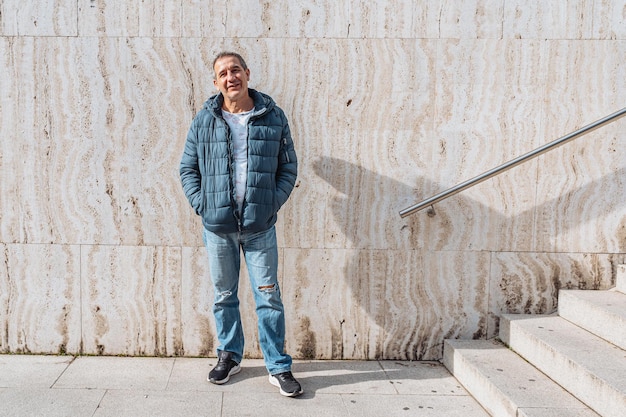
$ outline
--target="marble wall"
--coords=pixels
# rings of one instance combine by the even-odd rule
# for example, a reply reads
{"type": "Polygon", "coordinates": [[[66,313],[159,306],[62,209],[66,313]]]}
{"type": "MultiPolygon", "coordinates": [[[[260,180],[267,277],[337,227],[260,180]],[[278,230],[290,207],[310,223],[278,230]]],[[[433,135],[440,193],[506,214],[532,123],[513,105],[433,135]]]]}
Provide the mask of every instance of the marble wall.
{"type": "MultiPolygon", "coordinates": [[[[243,52],[251,69],[251,86],[272,95],[288,115],[300,161],[299,181],[279,220],[280,279],[288,317],[288,351],[298,358],[344,359],[439,359],[444,338],[488,338],[497,335],[498,317],[503,312],[546,313],[556,310],[558,288],[606,289],[613,286],[618,265],[626,262],[626,117],[436,205],[433,210],[401,219],[398,211],[626,106],[626,0],[573,0],[558,2],[518,0],[351,1],[309,0],[239,1],[159,0],[150,2],[1,0],[0,9],[0,352],[147,355],[215,355],[211,286],[199,223],[183,195],[177,169],[190,120],[213,91],[211,66],[214,55],[225,48],[243,52]]],[[[248,357],[260,357],[251,295],[243,266],[242,293],[248,357]]]]}

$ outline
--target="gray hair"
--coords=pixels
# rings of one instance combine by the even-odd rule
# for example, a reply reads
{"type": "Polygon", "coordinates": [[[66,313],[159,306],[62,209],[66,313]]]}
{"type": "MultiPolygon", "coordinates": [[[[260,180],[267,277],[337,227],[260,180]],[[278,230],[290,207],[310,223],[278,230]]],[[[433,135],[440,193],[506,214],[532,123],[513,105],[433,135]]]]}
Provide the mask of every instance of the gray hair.
{"type": "MultiPolygon", "coordinates": [[[[238,59],[244,71],[248,69],[247,65],[244,59],[240,54],[233,52],[228,51],[224,51],[219,53],[218,53],[213,62],[213,70],[215,67],[215,65],[218,60],[224,57],[234,57],[238,59]]],[[[215,73],[214,76],[215,78],[215,73]]]]}

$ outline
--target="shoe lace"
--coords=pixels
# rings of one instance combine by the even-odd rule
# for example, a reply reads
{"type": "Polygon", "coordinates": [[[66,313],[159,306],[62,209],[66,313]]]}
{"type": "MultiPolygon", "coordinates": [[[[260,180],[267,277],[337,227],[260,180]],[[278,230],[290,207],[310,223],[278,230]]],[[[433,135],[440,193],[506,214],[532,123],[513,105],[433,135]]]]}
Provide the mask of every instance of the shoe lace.
{"type": "Polygon", "coordinates": [[[291,372],[284,372],[277,375],[278,378],[285,382],[296,382],[296,381],[291,372]]]}

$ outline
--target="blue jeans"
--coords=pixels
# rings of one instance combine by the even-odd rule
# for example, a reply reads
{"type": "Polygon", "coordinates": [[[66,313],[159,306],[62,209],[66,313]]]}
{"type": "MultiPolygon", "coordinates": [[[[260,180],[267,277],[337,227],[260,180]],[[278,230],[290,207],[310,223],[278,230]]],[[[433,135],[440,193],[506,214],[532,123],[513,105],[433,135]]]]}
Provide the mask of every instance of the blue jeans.
{"type": "Polygon", "coordinates": [[[239,363],[243,359],[244,337],[239,309],[238,288],[240,269],[240,253],[243,252],[247,267],[256,307],[259,340],[266,367],[271,375],[291,370],[292,358],[284,352],[285,328],[284,310],[277,277],[278,255],[275,226],[267,230],[254,233],[239,232],[235,233],[214,233],[204,229],[203,239],[208,252],[209,267],[214,289],[214,304],[213,311],[215,318],[218,342],[218,351],[225,351],[233,353],[233,359],[239,363]]]}

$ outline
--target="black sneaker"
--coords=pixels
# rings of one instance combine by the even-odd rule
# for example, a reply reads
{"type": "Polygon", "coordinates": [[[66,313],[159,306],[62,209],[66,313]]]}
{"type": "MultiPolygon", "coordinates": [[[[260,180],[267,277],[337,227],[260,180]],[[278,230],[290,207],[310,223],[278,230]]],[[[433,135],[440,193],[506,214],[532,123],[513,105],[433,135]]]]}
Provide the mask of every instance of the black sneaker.
{"type": "Polygon", "coordinates": [[[284,396],[290,397],[294,397],[299,395],[303,393],[301,386],[297,380],[294,377],[290,371],[285,372],[269,376],[269,382],[273,385],[280,388],[280,394],[284,396]]]}
{"type": "Polygon", "coordinates": [[[207,378],[209,382],[220,385],[225,383],[229,381],[230,376],[239,373],[241,369],[239,364],[232,359],[232,352],[220,351],[218,353],[218,362],[216,366],[211,370],[207,378]]]}

